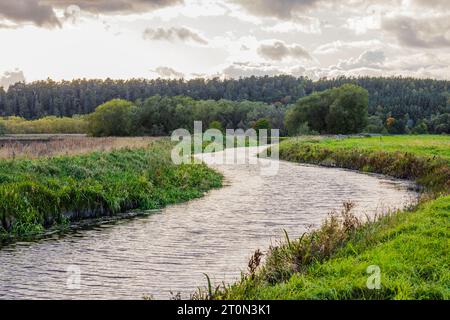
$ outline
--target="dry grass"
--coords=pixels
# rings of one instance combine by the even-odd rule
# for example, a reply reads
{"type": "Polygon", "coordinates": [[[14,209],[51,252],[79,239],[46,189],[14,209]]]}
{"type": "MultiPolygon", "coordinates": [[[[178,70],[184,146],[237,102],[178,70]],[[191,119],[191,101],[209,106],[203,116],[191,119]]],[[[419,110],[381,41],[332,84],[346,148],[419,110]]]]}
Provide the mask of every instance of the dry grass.
{"type": "Polygon", "coordinates": [[[151,142],[159,138],[151,137],[106,137],[102,138],[88,137],[81,135],[56,135],[52,136],[46,135],[22,135],[18,136],[11,136],[0,138],[0,159],[31,159],[43,157],[48,157],[64,155],[75,155],[87,153],[95,151],[109,151],[117,149],[146,147],[151,142]]]}

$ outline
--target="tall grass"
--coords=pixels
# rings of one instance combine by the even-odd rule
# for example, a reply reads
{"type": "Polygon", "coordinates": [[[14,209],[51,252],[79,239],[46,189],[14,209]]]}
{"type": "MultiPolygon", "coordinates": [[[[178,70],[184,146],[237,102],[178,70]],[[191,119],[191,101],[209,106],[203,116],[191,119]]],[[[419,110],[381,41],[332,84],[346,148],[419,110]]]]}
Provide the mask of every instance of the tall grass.
{"type": "Polygon", "coordinates": [[[320,229],[310,232],[295,240],[287,239],[279,245],[269,248],[266,261],[254,274],[248,272],[242,275],[240,281],[231,285],[224,285],[214,288],[211,298],[203,289],[193,297],[204,299],[381,299],[449,299],[450,272],[448,266],[448,250],[450,234],[448,229],[450,196],[446,196],[430,202],[424,202],[411,211],[395,212],[378,218],[369,222],[362,222],[344,207],[342,212],[346,217],[332,216],[326,220],[320,229]],[[367,271],[369,266],[378,266],[381,272],[381,287],[377,289],[368,288],[367,283],[369,275],[367,271]]]}
{"type": "Polygon", "coordinates": [[[128,148],[106,152],[94,152],[85,155],[16,160],[0,160],[0,233],[6,236],[12,235],[21,237],[67,221],[93,217],[107,216],[132,209],[152,209],[198,197],[208,190],[221,186],[222,176],[202,164],[174,166],[170,158],[171,143],[166,140],[152,142],[149,147],[134,149],[128,148]]]}
{"type": "Polygon", "coordinates": [[[97,151],[110,151],[125,148],[141,148],[147,146],[157,138],[151,137],[113,137],[99,138],[67,135],[49,136],[41,135],[27,136],[9,136],[0,138],[0,159],[32,159],[36,158],[66,155],[66,156],[82,154],[97,151]]]}

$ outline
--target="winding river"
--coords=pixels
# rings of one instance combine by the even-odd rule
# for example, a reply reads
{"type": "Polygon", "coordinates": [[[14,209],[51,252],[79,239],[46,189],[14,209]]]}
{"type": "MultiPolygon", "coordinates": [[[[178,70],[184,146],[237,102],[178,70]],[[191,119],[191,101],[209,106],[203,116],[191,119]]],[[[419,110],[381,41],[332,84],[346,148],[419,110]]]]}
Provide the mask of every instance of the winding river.
{"type": "MultiPolygon", "coordinates": [[[[340,208],[343,201],[350,200],[355,202],[357,212],[361,214],[371,214],[389,209],[400,208],[417,195],[410,188],[410,183],[379,176],[362,174],[339,169],[302,165],[280,161],[278,175],[266,176],[260,174],[260,167],[253,165],[211,165],[224,173],[226,186],[221,189],[212,191],[202,198],[184,204],[167,207],[160,213],[130,220],[123,220],[61,235],[57,235],[34,242],[12,244],[0,250],[0,299],[139,299],[146,295],[158,299],[166,299],[179,292],[184,299],[200,285],[206,285],[204,273],[208,273],[215,282],[233,281],[245,270],[249,256],[258,248],[265,250],[271,244],[283,237],[284,228],[292,238],[300,235],[309,227],[319,225],[331,210],[340,208]]],[[[241,156],[245,154],[245,148],[225,150],[241,156]]],[[[213,157],[206,155],[203,160],[209,164],[213,157]]],[[[249,148],[252,158],[256,155],[256,148],[249,148]]]]}

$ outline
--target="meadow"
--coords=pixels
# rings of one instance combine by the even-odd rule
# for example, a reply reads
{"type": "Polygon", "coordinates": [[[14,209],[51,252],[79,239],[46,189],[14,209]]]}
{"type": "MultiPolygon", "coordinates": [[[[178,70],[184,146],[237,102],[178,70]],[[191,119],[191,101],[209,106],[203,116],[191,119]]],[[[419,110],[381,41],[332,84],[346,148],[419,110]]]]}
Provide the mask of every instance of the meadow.
{"type": "Polygon", "coordinates": [[[436,192],[448,191],[450,187],[450,139],[448,135],[402,135],[400,136],[356,137],[345,138],[317,137],[295,138],[290,139],[280,144],[279,149],[281,159],[290,161],[308,163],[326,166],[346,168],[356,170],[383,174],[398,178],[414,180],[420,185],[436,192]]]}
{"type": "Polygon", "coordinates": [[[300,239],[289,239],[289,235],[277,245],[270,247],[263,263],[261,259],[262,252],[257,250],[250,260],[247,271],[235,284],[200,289],[193,298],[210,299],[450,299],[450,275],[449,269],[450,227],[449,164],[450,136],[382,136],[384,137],[348,138],[312,137],[294,138],[281,142],[279,147],[281,159],[297,162],[339,167],[387,174],[413,179],[424,187],[421,200],[406,210],[387,214],[365,222],[352,213],[353,203],[345,203],[341,211],[331,213],[319,229],[307,232],[300,239]],[[368,287],[368,280],[374,267],[380,272],[380,287],[368,287]]]}
{"type": "Polygon", "coordinates": [[[70,221],[76,221],[81,219],[115,215],[128,210],[144,210],[161,208],[166,205],[180,202],[202,196],[208,190],[221,186],[222,176],[203,164],[175,166],[170,159],[170,151],[173,145],[167,138],[147,143],[145,147],[113,149],[109,151],[96,151],[78,155],[42,157],[33,159],[0,159],[0,235],[2,239],[21,238],[36,235],[49,228],[67,225],[70,221]]]}

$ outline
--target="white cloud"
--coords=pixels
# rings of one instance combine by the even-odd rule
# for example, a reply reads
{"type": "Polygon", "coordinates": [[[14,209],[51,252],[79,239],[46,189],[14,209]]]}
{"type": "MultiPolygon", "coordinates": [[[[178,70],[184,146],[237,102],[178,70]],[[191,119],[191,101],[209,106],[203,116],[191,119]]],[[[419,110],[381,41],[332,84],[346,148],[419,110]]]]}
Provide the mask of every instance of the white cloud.
{"type": "Polygon", "coordinates": [[[17,69],[13,71],[6,71],[0,78],[0,87],[2,87],[7,90],[9,86],[14,84],[18,82],[24,82],[25,78],[23,72],[17,69]]]}
{"type": "Polygon", "coordinates": [[[370,39],[372,40],[350,41],[348,42],[339,40],[324,44],[319,46],[314,50],[314,54],[326,55],[327,54],[333,54],[351,49],[366,49],[364,50],[373,49],[377,49],[381,48],[386,45],[381,42],[380,40],[376,39],[370,39]]]}
{"type": "Polygon", "coordinates": [[[312,34],[319,34],[322,32],[321,27],[321,23],[319,19],[312,17],[303,16],[299,16],[292,20],[288,21],[276,21],[273,25],[267,26],[263,26],[262,30],[269,32],[283,33],[294,32],[300,32],[312,34]]]}

